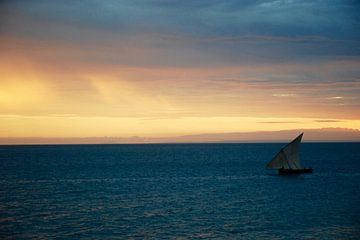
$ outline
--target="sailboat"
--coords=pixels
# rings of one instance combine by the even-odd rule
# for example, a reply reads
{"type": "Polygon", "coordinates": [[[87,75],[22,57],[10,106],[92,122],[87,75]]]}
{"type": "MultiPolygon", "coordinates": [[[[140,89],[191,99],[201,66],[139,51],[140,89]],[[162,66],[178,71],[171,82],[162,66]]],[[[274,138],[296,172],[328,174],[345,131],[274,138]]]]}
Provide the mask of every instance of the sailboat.
{"type": "Polygon", "coordinates": [[[295,139],[280,150],[279,152],[266,166],[267,169],[278,169],[279,176],[280,175],[290,175],[308,173],[312,173],[312,168],[302,168],[300,164],[300,160],[299,153],[300,145],[303,134],[302,132],[300,135],[295,138],[295,139]]]}

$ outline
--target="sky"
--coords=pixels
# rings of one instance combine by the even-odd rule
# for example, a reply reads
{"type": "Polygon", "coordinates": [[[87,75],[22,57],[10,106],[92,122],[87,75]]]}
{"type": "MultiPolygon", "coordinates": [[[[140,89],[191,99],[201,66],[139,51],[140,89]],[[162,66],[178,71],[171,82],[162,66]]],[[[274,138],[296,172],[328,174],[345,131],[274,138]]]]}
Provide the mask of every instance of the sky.
{"type": "Polygon", "coordinates": [[[307,1],[285,0],[264,1],[248,0],[239,1],[205,0],[184,1],[176,0],[112,0],[56,1],[36,0],[28,1],[0,1],[0,138],[43,137],[47,138],[102,137],[170,137],[195,134],[270,131],[297,129],[341,128],[360,130],[360,1],[307,1]]]}

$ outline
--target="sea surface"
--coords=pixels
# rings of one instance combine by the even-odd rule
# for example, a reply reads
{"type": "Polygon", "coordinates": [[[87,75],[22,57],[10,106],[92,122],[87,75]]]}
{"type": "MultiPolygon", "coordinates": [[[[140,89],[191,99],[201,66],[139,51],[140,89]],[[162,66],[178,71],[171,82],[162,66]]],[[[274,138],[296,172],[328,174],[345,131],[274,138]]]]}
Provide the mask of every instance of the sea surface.
{"type": "Polygon", "coordinates": [[[263,169],[265,165],[284,144],[267,144],[156,144],[134,145],[78,145],[0,146],[0,239],[271,239],[360,239],[360,143],[304,143],[301,147],[302,165],[314,167],[314,173],[300,176],[279,176],[274,172],[263,169]]]}

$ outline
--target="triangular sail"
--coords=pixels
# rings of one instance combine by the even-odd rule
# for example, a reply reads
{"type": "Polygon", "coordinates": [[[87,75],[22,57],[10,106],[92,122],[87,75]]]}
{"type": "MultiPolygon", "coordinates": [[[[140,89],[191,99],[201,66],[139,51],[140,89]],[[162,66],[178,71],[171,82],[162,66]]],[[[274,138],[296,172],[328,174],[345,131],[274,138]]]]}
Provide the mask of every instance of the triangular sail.
{"type": "Polygon", "coordinates": [[[303,134],[302,132],[301,134],[290,143],[280,150],[280,151],[266,166],[266,168],[271,169],[277,169],[281,168],[288,169],[301,169],[301,167],[299,157],[300,144],[303,134]]]}

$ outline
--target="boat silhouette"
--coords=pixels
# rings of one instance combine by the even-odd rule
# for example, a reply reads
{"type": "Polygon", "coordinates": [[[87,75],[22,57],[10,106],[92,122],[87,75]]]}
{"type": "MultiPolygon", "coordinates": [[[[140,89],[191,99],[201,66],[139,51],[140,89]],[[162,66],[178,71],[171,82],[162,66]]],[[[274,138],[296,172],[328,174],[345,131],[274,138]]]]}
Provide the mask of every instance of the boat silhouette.
{"type": "Polygon", "coordinates": [[[275,156],[266,166],[267,169],[277,169],[279,175],[291,175],[308,173],[312,173],[313,169],[311,168],[302,168],[300,162],[300,144],[302,139],[303,133],[300,134],[300,135],[296,137],[293,141],[289,143],[278,152],[275,156]]]}

